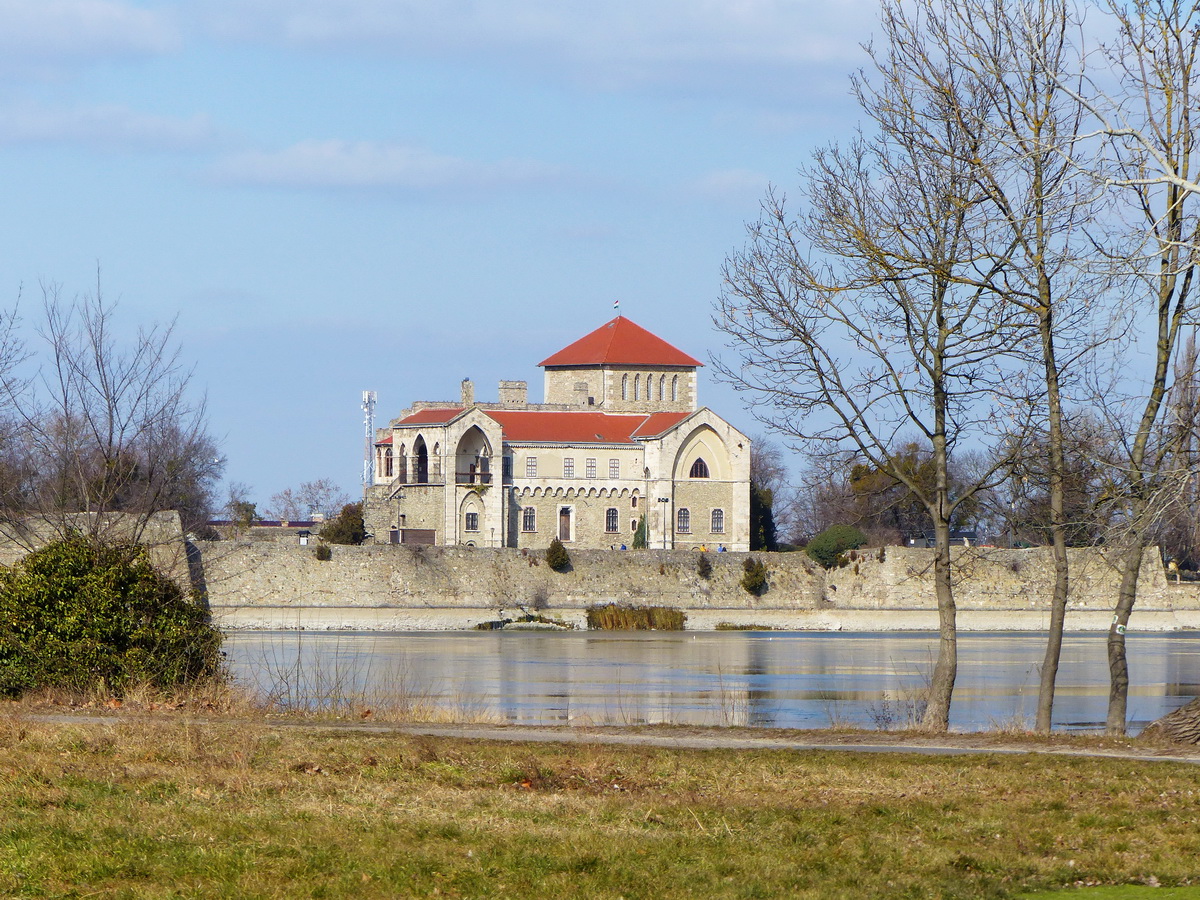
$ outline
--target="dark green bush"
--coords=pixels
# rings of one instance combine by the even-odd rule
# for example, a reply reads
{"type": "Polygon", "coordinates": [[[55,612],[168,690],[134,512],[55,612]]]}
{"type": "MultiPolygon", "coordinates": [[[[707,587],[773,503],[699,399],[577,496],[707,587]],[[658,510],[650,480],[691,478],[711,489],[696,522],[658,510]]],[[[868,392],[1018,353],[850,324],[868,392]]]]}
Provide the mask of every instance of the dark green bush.
{"type": "Polygon", "coordinates": [[[647,526],[645,516],[638,517],[640,518],[632,540],[632,545],[633,549],[647,549],[647,526]]]}
{"type": "Polygon", "coordinates": [[[332,557],[332,550],[327,544],[319,544],[315,549],[314,553],[315,557],[318,561],[329,561],[332,557]]]}
{"type": "Polygon", "coordinates": [[[558,538],[553,538],[546,552],[546,561],[549,566],[556,571],[564,571],[570,564],[570,558],[568,552],[562,543],[558,538]]]}
{"type": "Polygon", "coordinates": [[[713,569],[711,562],[706,553],[701,553],[697,562],[697,574],[702,578],[707,580],[711,577],[713,569]]]}
{"type": "Polygon", "coordinates": [[[586,608],[587,626],[589,630],[684,630],[687,617],[683,611],[675,607],[652,606],[632,606],[620,604],[597,604],[586,608]]]}
{"type": "Polygon", "coordinates": [[[866,535],[856,527],[845,525],[833,525],[811,539],[805,549],[806,553],[821,566],[828,569],[838,564],[839,556],[846,551],[862,547],[867,541],[866,535]]]}
{"type": "Polygon", "coordinates": [[[749,555],[744,561],[743,566],[744,571],[740,584],[751,595],[760,596],[767,588],[767,570],[765,564],[749,555]]]}
{"type": "Polygon", "coordinates": [[[352,503],[344,506],[338,516],[325,525],[320,532],[320,537],[325,541],[332,544],[351,545],[361,545],[367,536],[363,516],[363,503],[352,503]]]}
{"type": "Polygon", "coordinates": [[[218,673],[221,635],[210,623],[208,613],[171,580],[154,569],[143,547],[105,544],[77,535],[37,550],[11,568],[0,571],[0,695],[13,697],[38,688],[57,687],[83,691],[101,689],[119,692],[132,685],[143,683],[166,691],[218,673]]]}

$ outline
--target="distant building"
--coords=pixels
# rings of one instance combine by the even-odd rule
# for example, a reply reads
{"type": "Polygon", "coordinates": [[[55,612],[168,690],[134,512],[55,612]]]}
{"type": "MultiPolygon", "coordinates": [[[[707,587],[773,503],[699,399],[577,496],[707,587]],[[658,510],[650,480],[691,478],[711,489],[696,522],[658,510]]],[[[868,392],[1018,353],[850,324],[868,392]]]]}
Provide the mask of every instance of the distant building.
{"type": "MultiPolygon", "coordinates": [[[[949,537],[951,546],[979,546],[980,540],[975,529],[951,529],[949,537]]],[[[904,538],[904,544],[909,547],[932,548],[936,546],[936,534],[933,530],[906,534],[904,538]]]]}
{"type": "Polygon", "coordinates": [[[374,483],[366,491],[365,519],[377,542],[545,548],[555,536],[569,546],[588,548],[631,547],[640,519],[646,518],[648,546],[749,549],[749,439],[709,409],[697,406],[697,360],[623,317],[618,317],[542,361],[545,403],[529,403],[524,381],[500,381],[497,403],[476,401],[473,382],[464,379],[459,402],[418,402],[377,433],[374,483]]]}

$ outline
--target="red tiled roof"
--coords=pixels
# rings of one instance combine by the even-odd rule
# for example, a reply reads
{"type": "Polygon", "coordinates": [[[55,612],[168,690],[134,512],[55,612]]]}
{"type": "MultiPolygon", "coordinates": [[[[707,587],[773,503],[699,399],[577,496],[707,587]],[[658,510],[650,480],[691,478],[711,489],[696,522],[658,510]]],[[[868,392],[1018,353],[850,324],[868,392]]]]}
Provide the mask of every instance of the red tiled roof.
{"type": "MultiPolygon", "coordinates": [[[[688,412],[663,412],[648,414],[610,414],[588,411],[479,410],[502,425],[505,440],[520,442],[582,443],[634,443],[636,439],[654,437],[661,434],[692,414],[688,412]]],[[[458,408],[422,409],[397,423],[401,425],[443,424],[452,420],[464,410],[458,408]]]]}
{"type": "Polygon", "coordinates": [[[430,408],[420,410],[401,420],[396,424],[405,425],[434,424],[444,424],[450,421],[463,412],[463,408],[430,408]]]}
{"type": "Polygon", "coordinates": [[[485,413],[500,423],[507,441],[521,442],[588,443],[633,443],[636,436],[650,437],[660,433],[691,413],[628,414],[607,414],[596,412],[518,411],[489,410],[485,413]],[[646,428],[651,420],[655,420],[655,427],[646,428]]]}
{"type": "Polygon", "coordinates": [[[637,365],[698,367],[702,363],[624,317],[619,316],[539,363],[541,367],[592,365],[637,365]]]}
{"type": "Polygon", "coordinates": [[[380,446],[391,445],[393,442],[393,435],[389,435],[383,439],[375,441],[375,446],[380,446]]]}
{"type": "Polygon", "coordinates": [[[647,415],[643,424],[633,432],[633,436],[644,438],[657,436],[662,434],[692,414],[691,412],[661,412],[647,415]]]}

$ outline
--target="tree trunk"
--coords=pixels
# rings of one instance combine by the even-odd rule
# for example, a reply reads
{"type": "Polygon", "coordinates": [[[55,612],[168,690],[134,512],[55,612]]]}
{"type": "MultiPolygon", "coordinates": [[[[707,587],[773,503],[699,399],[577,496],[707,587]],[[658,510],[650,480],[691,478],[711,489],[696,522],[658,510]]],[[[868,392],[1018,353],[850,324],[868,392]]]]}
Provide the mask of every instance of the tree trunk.
{"type": "Polygon", "coordinates": [[[1136,539],[1133,547],[1121,557],[1121,580],[1114,617],[1108,636],[1107,647],[1110,676],[1110,692],[1106,723],[1106,733],[1113,735],[1122,735],[1126,734],[1127,700],[1129,678],[1125,639],[1128,622],[1136,599],[1138,581],[1144,549],[1136,539]]]}
{"type": "Polygon", "coordinates": [[[1200,743],[1200,698],[1196,698],[1170,713],[1154,721],[1143,730],[1142,737],[1153,738],[1160,738],[1177,743],[1194,744],[1200,743]]]}
{"type": "Polygon", "coordinates": [[[949,524],[944,521],[935,522],[935,552],[934,575],[939,617],[939,643],[938,656],[931,679],[927,704],[921,727],[927,730],[943,732],[948,731],[950,706],[957,672],[956,610],[952,582],[949,531],[949,524]]]}

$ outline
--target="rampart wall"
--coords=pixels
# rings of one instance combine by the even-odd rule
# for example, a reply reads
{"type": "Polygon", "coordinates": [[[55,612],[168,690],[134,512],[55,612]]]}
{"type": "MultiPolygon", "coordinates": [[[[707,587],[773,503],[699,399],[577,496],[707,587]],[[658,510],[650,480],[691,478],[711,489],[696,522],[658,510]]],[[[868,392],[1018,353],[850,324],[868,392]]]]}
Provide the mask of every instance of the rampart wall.
{"type": "MultiPolygon", "coordinates": [[[[718,621],[762,622],[783,627],[869,627],[883,615],[910,611],[913,628],[936,627],[931,550],[893,547],[864,553],[844,567],[825,573],[803,554],[752,554],[768,564],[768,590],[754,598],[740,587],[745,553],[708,553],[713,573],[707,579],[698,574],[699,553],[686,551],[572,551],[569,571],[553,572],[538,551],[377,545],[332,548],[332,560],[317,561],[310,546],[224,541],[200,544],[210,604],[216,617],[235,627],[289,627],[289,622],[309,621],[312,627],[457,627],[496,617],[497,611],[542,610],[579,622],[587,605],[609,602],[664,605],[686,609],[696,627],[710,627],[718,621]]],[[[1048,549],[1007,550],[960,548],[953,555],[958,610],[984,624],[990,615],[1031,613],[1039,623],[1048,611],[1053,569],[1048,549]]],[[[1115,568],[1100,550],[1072,550],[1073,578],[1069,607],[1082,627],[1099,628],[1111,614],[1117,587],[1115,568]]],[[[1154,552],[1148,552],[1143,569],[1137,615],[1159,612],[1172,618],[1161,628],[1200,627],[1200,588],[1168,584],[1154,552]]],[[[1001,618],[976,627],[1015,627],[1001,618]]]]}

